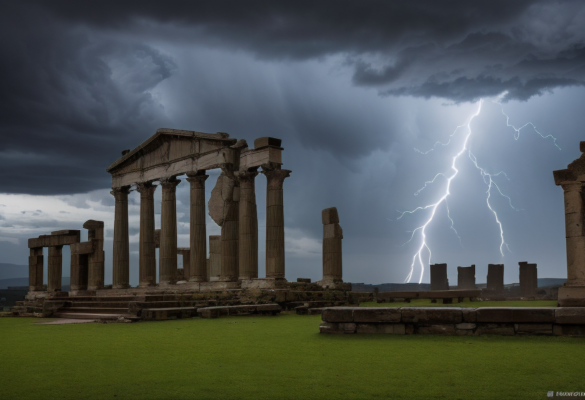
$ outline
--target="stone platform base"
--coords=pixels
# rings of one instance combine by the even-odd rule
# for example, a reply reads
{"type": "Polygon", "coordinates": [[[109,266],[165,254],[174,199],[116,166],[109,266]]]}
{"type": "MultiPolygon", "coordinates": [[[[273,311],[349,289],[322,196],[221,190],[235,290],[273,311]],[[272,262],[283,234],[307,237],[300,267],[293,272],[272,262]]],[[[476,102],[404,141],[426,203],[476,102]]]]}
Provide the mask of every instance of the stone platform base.
{"type": "Polygon", "coordinates": [[[516,308],[441,308],[437,307],[429,308],[416,307],[388,308],[374,307],[370,308],[342,307],[325,308],[322,313],[321,333],[363,333],[473,335],[493,334],[498,335],[548,335],[585,336],[585,307],[535,308],[530,307],[516,308]]]}
{"type": "Polygon", "coordinates": [[[563,286],[559,288],[558,295],[558,301],[560,307],[585,307],[585,286],[563,286]]]}

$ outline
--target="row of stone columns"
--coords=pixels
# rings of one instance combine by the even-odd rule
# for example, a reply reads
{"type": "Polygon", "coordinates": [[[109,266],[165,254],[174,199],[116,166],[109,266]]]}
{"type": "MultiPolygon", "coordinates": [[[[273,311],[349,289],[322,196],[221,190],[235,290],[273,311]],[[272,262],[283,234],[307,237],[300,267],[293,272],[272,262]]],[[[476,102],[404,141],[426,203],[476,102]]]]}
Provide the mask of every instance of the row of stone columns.
{"type": "MultiPolygon", "coordinates": [[[[209,244],[220,248],[210,250],[210,260],[211,278],[216,277],[214,268],[218,261],[211,258],[212,250],[219,250],[221,254],[221,270],[218,281],[234,281],[238,279],[252,279],[258,277],[258,228],[255,192],[255,178],[258,174],[255,168],[232,176],[237,182],[236,196],[226,200],[227,210],[222,227],[220,243],[209,244]]],[[[262,168],[267,179],[266,256],[266,277],[270,279],[285,278],[284,247],[283,184],[285,178],[289,176],[291,171],[277,168],[262,168]]],[[[190,245],[191,251],[190,264],[185,279],[194,282],[202,282],[207,280],[205,199],[205,182],[208,177],[203,170],[193,174],[188,174],[187,180],[190,184],[190,245]]],[[[162,190],[161,225],[159,259],[159,284],[164,285],[176,283],[177,253],[176,186],[181,182],[174,177],[161,181],[162,190]]],[[[157,187],[150,182],[136,184],[140,196],[139,287],[156,286],[156,278],[154,206],[154,192],[157,187]]],[[[113,270],[113,288],[129,288],[128,194],[130,187],[114,188],[111,192],[115,199],[113,270]]]]}

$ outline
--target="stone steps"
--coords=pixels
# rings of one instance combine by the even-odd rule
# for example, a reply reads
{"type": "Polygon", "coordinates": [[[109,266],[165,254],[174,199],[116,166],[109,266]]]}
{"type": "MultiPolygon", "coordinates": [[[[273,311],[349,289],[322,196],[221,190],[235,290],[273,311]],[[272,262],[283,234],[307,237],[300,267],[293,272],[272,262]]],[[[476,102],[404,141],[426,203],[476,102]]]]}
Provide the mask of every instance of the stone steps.
{"type": "Polygon", "coordinates": [[[117,320],[122,317],[131,320],[136,320],[136,316],[130,314],[124,313],[113,313],[109,314],[105,313],[81,312],[58,312],[54,314],[54,317],[60,318],[75,319],[81,319],[104,320],[109,320],[113,321],[117,320]]]}
{"type": "Polygon", "coordinates": [[[104,314],[128,314],[128,308],[118,308],[108,307],[110,308],[104,307],[79,307],[73,306],[75,307],[62,307],[56,312],[61,313],[83,313],[104,314]]]}
{"type": "Polygon", "coordinates": [[[279,304],[257,304],[253,305],[224,306],[214,307],[197,308],[197,313],[203,318],[216,318],[220,316],[235,315],[243,315],[260,314],[267,315],[265,314],[275,315],[280,313],[282,309],[279,304]]]}

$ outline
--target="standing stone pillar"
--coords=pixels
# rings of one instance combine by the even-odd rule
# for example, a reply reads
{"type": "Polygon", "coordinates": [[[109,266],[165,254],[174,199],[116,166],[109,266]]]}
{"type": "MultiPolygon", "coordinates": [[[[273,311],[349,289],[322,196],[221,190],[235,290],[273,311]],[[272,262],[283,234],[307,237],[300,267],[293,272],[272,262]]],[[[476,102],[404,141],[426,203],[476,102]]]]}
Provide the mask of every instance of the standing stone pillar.
{"type": "Polygon", "coordinates": [[[140,194],[140,217],[139,248],[139,287],[156,286],[156,259],[154,231],[155,231],[154,210],[154,194],[156,187],[149,182],[137,184],[137,190],[140,194]]]}
{"type": "Polygon", "coordinates": [[[48,247],[48,291],[50,292],[61,291],[62,273],[62,245],[57,246],[52,246],[48,247]]]}
{"type": "Polygon", "coordinates": [[[30,248],[29,265],[29,291],[43,291],[43,265],[44,259],[42,246],[37,248],[30,248]]]}
{"type": "Polygon", "coordinates": [[[88,290],[99,290],[104,288],[104,264],[103,235],[104,225],[103,221],[88,220],[83,224],[83,228],[88,229],[88,241],[94,242],[94,251],[88,255],[88,290]]]}
{"type": "Polygon", "coordinates": [[[254,170],[246,171],[238,175],[240,186],[239,217],[239,280],[258,278],[258,228],[257,209],[255,191],[255,177],[259,174],[255,167],[254,170]]]}
{"type": "Polygon", "coordinates": [[[530,264],[527,262],[519,262],[519,275],[520,293],[522,297],[526,297],[535,296],[536,294],[538,284],[537,279],[537,264],[530,264]]]}
{"type": "Polygon", "coordinates": [[[204,171],[199,171],[194,175],[188,175],[187,181],[190,182],[190,244],[191,254],[189,266],[185,266],[185,259],[183,260],[184,270],[190,273],[185,275],[185,279],[194,282],[203,282],[207,280],[207,259],[206,236],[205,197],[205,182],[208,177],[204,171]]]}
{"type": "MultiPolygon", "coordinates": [[[[564,195],[566,239],[567,263],[567,280],[563,286],[559,288],[558,300],[561,307],[569,307],[574,306],[585,307],[585,203],[584,199],[585,195],[583,186],[585,179],[585,154],[582,154],[579,158],[568,165],[567,169],[559,170],[553,172],[555,183],[563,188],[564,195]]],[[[585,153],[585,142],[580,142],[580,151],[585,153]]]]}
{"type": "Polygon", "coordinates": [[[221,235],[213,235],[209,237],[209,275],[209,281],[219,281],[221,274],[221,235]]]}
{"type": "Polygon", "coordinates": [[[120,188],[115,188],[110,192],[115,198],[115,213],[114,222],[113,245],[113,288],[118,289],[129,288],[129,241],[128,218],[128,199],[129,187],[125,186],[120,188]]]}
{"type": "Polygon", "coordinates": [[[504,292],[504,264],[488,264],[487,285],[487,289],[492,291],[499,292],[504,292]]]}
{"type": "Polygon", "coordinates": [[[457,267],[458,273],[458,280],[457,284],[458,284],[457,288],[460,290],[469,289],[476,289],[475,272],[475,265],[471,265],[470,267],[457,267]]]}
{"type": "Polygon", "coordinates": [[[159,285],[175,284],[177,271],[177,226],[176,203],[176,186],[181,182],[174,177],[161,182],[162,190],[161,223],[161,230],[159,256],[159,285]]]}
{"type": "Polygon", "coordinates": [[[430,265],[431,290],[449,290],[449,283],[447,273],[447,263],[437,264],[430,265]]]}
{"type": "Polygon", "coordinates": [[[262,168],[267,180],[266,223],[266,278],[273,279],[284,279],[285,275],[285,251],[284,228],[283,199],[283,185],[284,179],[288,177],[292,171],[279,169],[266,169],[262,168]]]}
{"type": "Polygon", "coordinates": [[[334,207],[322,210],[323,236],[323,283],[326,284],[342,283],[342,247],[343,231],[339,224],[339,216],[336,208],[334,207]]]}
{"type": "MultiPolygon", "coordinates": [[[[72,250],[71,257],[70,288],[72,292],[82,290],[88,290],[88,254],[84,254],[74,253],[72,250]]],[[[71,247],[73,251],[73,246],[71,246],[71,247]]]]}

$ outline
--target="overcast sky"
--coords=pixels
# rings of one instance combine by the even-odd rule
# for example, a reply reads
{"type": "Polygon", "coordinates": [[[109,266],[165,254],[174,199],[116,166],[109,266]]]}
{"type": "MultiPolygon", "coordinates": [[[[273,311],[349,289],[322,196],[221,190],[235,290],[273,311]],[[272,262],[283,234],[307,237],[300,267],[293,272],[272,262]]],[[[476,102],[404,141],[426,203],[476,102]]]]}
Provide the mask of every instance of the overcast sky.
{"type": "MultiPolygon", "coordinates": [[[[421,228],[431,217],[434,208],[401,214],[436,202],[446,194],[453,159],[458,153],[446,203],[440,203],[425,230],[431,263],[448,263],[450,284],[456,284],[457,266],[477,265],[476,280],[485,283],[488,263],[505,263],[505,282],[518,282],[518,261],[537,262],[540,277],[566,277],[563,190],[554,185],[552,170],[563,169],[578,156],[585,123],[585,5],[579,1],[286,1],[151,2],[118,0],[93,2],[2,1],[0,20],[0,263],[27,264],[27,239],[59,229],[80,229],[86,219],[104,220],[106,227],[106,281],[111,283],[113,198],[109,193],[111,178],[104,168],[120,157],[121,150],[134,148],[162,127],[222,133],[251,142],[261,136],[282,138],[284,167],[293,171],[284,186],[287,279],[321,278],[321,209],[337,206],[344,233],[343,280],[368,283],[403,282],[410,274],[412,261],[422,242],[421,228]]],[[[134,191],[130,197],[131,283],[138,283],[139,198],[134,191]]],[[[188,184],[178,185],[179,246],[189,246],[188,184]]],[[[256,180],[260,239],[260,276],[264,276],[265,177],[256,180]]],[[[412,271],[412,281],[429,282],[428,267],[423,274],[417,262],[412,271]]],[[[160,190],[156,190],[156,225],[160,227],[160,190]]],[[[218,174],[211,170],[207,185],[208,198],[218,174]]],[[[208,234],[219,234],[220,229],[208,218],[208,234]]],[[[68,276],[68,248],[64,248],[64,276],[68,276]]],[[[429,253],[425,248],[422,259],[428,265],[429,253]]]]}

